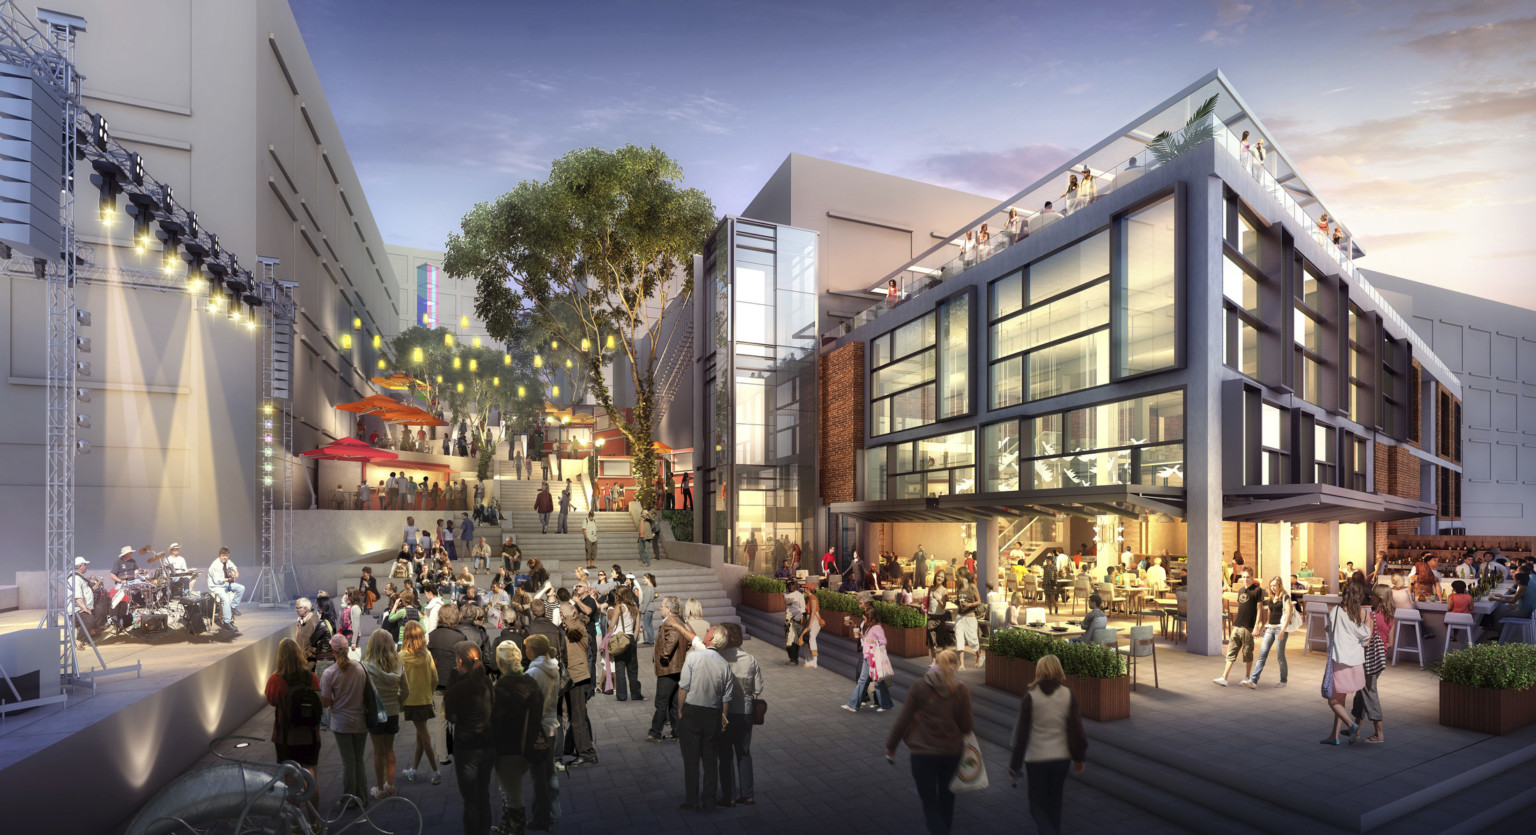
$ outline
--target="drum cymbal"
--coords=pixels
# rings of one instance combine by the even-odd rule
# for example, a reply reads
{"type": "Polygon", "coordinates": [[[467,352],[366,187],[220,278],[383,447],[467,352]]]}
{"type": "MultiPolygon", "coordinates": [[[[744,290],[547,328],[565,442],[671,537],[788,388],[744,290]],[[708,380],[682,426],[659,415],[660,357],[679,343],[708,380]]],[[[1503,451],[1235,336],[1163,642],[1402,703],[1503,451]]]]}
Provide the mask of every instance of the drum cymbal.
{"type": "Polygon", "coordinates": [[[168,552],[160,552],[156,553],[149,557],[147,561],[152,563],[160,561],[166,554],[168,552]]]}

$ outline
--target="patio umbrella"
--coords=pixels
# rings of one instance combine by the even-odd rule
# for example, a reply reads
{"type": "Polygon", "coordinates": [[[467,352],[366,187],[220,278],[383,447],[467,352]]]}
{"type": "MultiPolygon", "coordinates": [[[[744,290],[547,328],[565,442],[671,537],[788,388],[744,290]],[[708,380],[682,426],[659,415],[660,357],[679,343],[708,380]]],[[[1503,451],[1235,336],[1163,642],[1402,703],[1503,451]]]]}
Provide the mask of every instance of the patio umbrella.
{"type": "Polygon", "coordinates": [[[322,460],[351,461],[364,463],[397,459],[398,455],[390,451],[378,449],[364,442],[350,438],[341,438],[317,449],[304,452],[301,455],[322,460]]]}
{"type": "Polygon", "coordinates": [[[404,404],[392,398],[382,395],[372,395],[358,401],[337,405],[338,409],[351,412],[364,413],[370,413],[385,409],[403,408],[404,404]]]}
{"type": "Polygon", "coordinates": [[[386,377],[379,377],[371,378],[372,382],[384,388],[394,390],[408,390],[413,382],[413,378],[409,375],[398,372],[386,377]]]}

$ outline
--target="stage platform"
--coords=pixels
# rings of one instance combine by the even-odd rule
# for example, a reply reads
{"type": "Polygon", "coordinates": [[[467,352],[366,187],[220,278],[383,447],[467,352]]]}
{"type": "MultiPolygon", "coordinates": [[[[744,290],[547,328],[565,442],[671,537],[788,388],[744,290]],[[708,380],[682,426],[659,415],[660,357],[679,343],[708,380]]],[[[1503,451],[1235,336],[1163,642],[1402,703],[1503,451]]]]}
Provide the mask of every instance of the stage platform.
{"type": "MultiPolygon", "coordinates": [[[[109,637],[98,645],[108,667],[141,663],[140,671],[98,677],[94,694],[89,686],[73,688],[66,702],[10,714],[0,720],[0,798],[6,811],[5,830],[17,832],[60,831],[61,814],[67,815],[68,831],[83,833],[109,832],[126,820],[156,791],[206,754],[208,741],[237,728],[264,705],[263,687],[275,664],[277,642],[293,632],[294,618],[290,604],[265,610],[246,603],[238,634],[217,630],[194,637],[179,629],[151,640],[109,637]],[[63,811],[56,801],[70,803],[63,811]],[[63,800],[74,795],[80,802],[63,800]]],[[[37,627],[41,610],[0,612],[0,634],[37,627]]],[[[94,652],[81,652],[82,671],[98,667],[94,652]]]]}

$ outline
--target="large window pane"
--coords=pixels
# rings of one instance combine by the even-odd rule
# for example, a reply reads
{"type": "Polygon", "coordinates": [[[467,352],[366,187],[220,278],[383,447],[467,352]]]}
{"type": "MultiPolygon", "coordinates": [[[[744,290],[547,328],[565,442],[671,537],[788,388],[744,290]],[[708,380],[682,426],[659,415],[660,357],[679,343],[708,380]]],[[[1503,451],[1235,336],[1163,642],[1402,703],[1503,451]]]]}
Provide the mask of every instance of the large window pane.
{"type": "Polygon", "coordinates": [[[1067,416],[1067,439],[1065,449],[1071,451],[1100,449],[1148,444],[1183,439],[1183,397],[1179,391],[1162,394],[1108,403],[1070,411],[1067,416]]]}
{"type": "Polygon", "coordinates": [[[934,345],[936,340],[934,315],[930,313],[897,329],[894,334],[894,347],[893,356],[900,357],[934,345]]]}
{"type": "Polygon", "coordinates": [[[1175,257],[1176,236],[1175,201],[1171,198],[1125,219],[1125,293],[1120,325],[1122,358],[1119,364],[1120,374],[1135,374],[1172,366],[1175,361],[1176,264],[1175,257]]]}
{"type": "Polygon", "coordinates": [[[1176,486],[1183,486],[1183,444],[1170,444],[1160,446],[1148,447],[1141,450],[1141,466],[1139,483],[1147,485],[1176,486]]]}
{"type": "Polygon", "coordinates": [[[1023,403],[1023,361],[1020,356],[991,365],[991,408],[996,409],[1023,403]]]}
{"type": "Polygon", "coordinates": [[[1238,219],[1239,250],[1248,261],[1262,269],[1262,245],[1258,229],[1245,217],[1239,214],[1238,219]]]}
{"type": "Polygon", "coordinates": [[[1015,491],[1019,489],[1019,471],[1020,449],[1019,425],[1016,420],[988,426],[983,429],[982,460],[984,467],[984,477],[983,492],[1015,491]]]}
{"type": "Polygon", "coordinates": [[[1058,413],[1051,413],[1032,420],[1033,454],[1037,456],[1047,456],[1059,454],[1064,449],[1062,434],[1062,416],[1058,413]]]}
{"type": "Polygon", "coordinates": [[[865,481],[865,500],[869,501],[886,499],[887,461],[887,447],[881,446],[872,448],[866,450],[865,481]]]}
{"type": "Polygon", "coordinates": [[[769,345],[774,344],[773,336],[774,311],[771,306],[745,303],[739,296],[735,305],[734,320],[737,341],[769,345]]]}
{"type": "Polygon", "coordinates": [[[1108,324],[1109,318],[1109,284],[1100,283],[1019,315],[993,326],[992,344],[993,358],[1029,350],[1039,345],[1108,324]]]}
{"type": "Polygon", "coordinates": [[[1065,249],[1030,265],[1028,272],[1029,304],[1035,304],[1109,273],[1108,229],[1065,249]]]}
{"type": "Polygon", "coordinates": [[[931,423],[935,420],[934,397],[934,386],[931,384],[891,397],[891,431],[900,431],[931,423]]]}
{"type": "Polygon", "coordinates": [[[940,372],[941,395],[939,405],[939,419],[957,416],[969,412],[969,296],[961,295],[946,302],[940,307],[939,337],[942,368],[940,372]]]}
{"type": "Polygon", "coordinates": [[[991,289],[990,315],[988,319],[993,320],[1022,309],[1023,305],[1023,281],[1022,272],[1017,272],[993,283],[991,289]]]}
{"type": "Polygon", "coordinates": [[[974,464],[974,432],[966,431],[917,441],[917,464],[920,469],[946,468],[974,464]]]}
{"type": "Polygon", "coordinates": [[[882,397],[933,380],[935,375],[935,356],[933,351],[928,351],[899,361],[875,372],[873,376],[874,398],[882,397]]]}
{"type": "Polygon", "coordinates": [[[1224,258],[1223,286],[1224,296],[1254,317],[1259,316],[1258,282],[1245,272],[1236,262],[1229,258],[1224,258]]]}
{"type": "Polygon", "coordinates": [[[1104,331],[1095,333],[1039,350],[1029,356],[1029,399],[1036,400],[1108,383],[1109,377],[1108,334],[1104,331]]]}

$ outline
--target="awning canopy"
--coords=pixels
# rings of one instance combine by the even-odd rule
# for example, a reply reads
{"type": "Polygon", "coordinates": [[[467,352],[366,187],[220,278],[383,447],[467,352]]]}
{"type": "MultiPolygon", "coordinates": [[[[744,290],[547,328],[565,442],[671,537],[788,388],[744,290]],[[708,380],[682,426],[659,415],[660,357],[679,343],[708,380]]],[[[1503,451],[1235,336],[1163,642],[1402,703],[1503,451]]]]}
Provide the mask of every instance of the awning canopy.
{"type": "Polygon", "coordinates": [[[1433,503],[1383,494],[1367,493],[1328,485],[1299,484],[1250,487],[1224,497],[1224,519],[1230,521],[1267,522],[1342,522],[1347,523],[1392,521],[1433,515],[1437,512],[1433,503]]]}
{"type": "Polygon", "coordinates": [[[980,517],[986,518],[1069,515],[1090,518],[1105,514],[1133,518],[1149,513],[1165,513],[1181,517],[1184,513],[1184,488],[1135,485],[1107,485],[1080,488],[984,494],[969,494],[913,499],[833,503],[828,506],[831,512],[870,522],[973,522],[980,517]]]}
{"type": "Polygon", "coordinates": [[[371,462],[397,459],[398,455],[392,452],[376,448],[362,441],[348,437],[338,439],[320,448],[300,453],[304,456],[324,460],[363,462],[371,462]]]}

